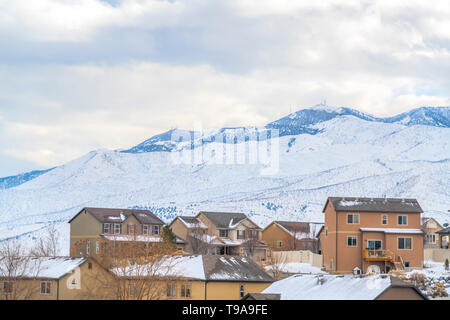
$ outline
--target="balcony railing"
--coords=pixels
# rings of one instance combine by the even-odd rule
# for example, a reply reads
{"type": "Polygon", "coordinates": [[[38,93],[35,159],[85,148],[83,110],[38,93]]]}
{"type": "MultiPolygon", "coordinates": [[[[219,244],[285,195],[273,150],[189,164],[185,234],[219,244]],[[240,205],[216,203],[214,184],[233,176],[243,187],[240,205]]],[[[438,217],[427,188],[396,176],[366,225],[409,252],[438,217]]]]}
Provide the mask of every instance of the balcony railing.
{"type": "Polygon", "coordinates": [[[395,261],[395,256],[393,252],[389,250],[385,249],[366,249],[364,250],[363,251],[363,258],[368,261],[395,261]]]}

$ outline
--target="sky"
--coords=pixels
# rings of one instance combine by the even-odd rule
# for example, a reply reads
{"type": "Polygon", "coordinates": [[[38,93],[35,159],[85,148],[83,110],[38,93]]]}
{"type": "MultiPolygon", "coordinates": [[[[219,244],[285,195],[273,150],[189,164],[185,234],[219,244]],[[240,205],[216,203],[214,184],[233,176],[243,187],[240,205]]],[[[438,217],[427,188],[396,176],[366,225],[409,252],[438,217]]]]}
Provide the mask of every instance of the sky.
{"type": "Polygon", "coordinates": [[[1,0],[0,5],[0,177],[59,165],[99,148],[114,149],[131,147],[155,135],[173,128],[191,129],[199,123],[208,128],[218,128],[226,126],[263,125],[297,110],[317,104],[325,99],[331,106],[347,106],[378,116],[389,116],[422,106],[450,106],[450,2],[446,0],[424,1],[373,1],[212,0],[1,0]]]}

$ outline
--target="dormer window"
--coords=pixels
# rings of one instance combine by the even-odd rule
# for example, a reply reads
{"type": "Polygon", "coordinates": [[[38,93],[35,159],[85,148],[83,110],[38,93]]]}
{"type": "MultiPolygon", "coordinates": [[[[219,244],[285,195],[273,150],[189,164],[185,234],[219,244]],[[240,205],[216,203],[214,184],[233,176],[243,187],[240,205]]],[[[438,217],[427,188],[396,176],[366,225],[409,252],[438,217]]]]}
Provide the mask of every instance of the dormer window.
{"type": "Polygon", "coordinates": [[[225,238],[228,237],[228,230],[226,229],[220,229],[219,232],[219,237],[225,238]]]}

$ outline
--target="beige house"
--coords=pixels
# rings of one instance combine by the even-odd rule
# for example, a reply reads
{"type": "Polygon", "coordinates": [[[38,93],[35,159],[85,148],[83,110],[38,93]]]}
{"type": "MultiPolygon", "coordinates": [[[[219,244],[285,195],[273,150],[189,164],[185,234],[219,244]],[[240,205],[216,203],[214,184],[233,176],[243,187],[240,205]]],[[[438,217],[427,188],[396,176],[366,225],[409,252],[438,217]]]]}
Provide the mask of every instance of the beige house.
{"type": "Polygon", "coordinates": [[[424,233],[424,249],[433,248],[440,248],[440,237],[438,233],[436,232],[443,230],[443,228],[440,224],[436,219],[427,217],[423,217],[422,220],[422,229],[424,233]]]}
{"type": "Polygon", "coordinates": [[[268,256],[269,247],[262,239],[262,229],[244,214],[240,213],[212,212],[200,212],[194,217],[181,216],[174,219],[170,224],[170,226],[175,235],[185,241],[187,250],[193,253],[209,253],[221,255],[232,255],[251,256],[256,262],[265,262],[268,256]],[[198,247],[202,247],[200,252],[196,252],[198,247]],[[202,245],[197,244],[199,239],[202,245]]]}
{"type": "Polygon", "coordinates": [[[268,244],[271,250],[276,251],[308,250],[314,253],[318,253],[320,249],[320,242],[317,235],[324,223],[291,221],[272,221],[262,232],[262,240],[268,244]]]}
{"type": "Polygon", "coordinates": [[[93,260],[85,258],[53,257],[28,258],[24,263],[18,264],[15,270],[11,270],[10,262],[8,258],[0,258],[0,299],[9,300],[64,300],[87,299],[107,299],[112,296],[108,292],[107,288],[96,285],[94,279],[101,273],[107,278],[113,277],[93,260]]]}
{"type": "MultiPolygon", "coordinates": [[[[69,221],[70,225],[70,255],[74,257],[96,256],[102,253],[102,244],[109,241],[122,242],[157,243],[162,241],[161,230],[165,223],[148,210],[125,209],[109,208],[97,208],[85,207],[69,221]]],[[[178,250],[183,252],[184,243],[181,239],[177,239],[178,250]]]]}
{"type": "Polygon", "coordinates": [[[422,269],[424,257],[423,241],[423,232],[421,228],[421,216],[422,210],[417,200],[411,199],[367,198],[329,197],[324,207],[325,223],[320,232],[320,238],[324,265],[327,271],[335,273],[350,273],[358,269],[363,272],[384,273],[395,269],[399,270],[422,269]]]}
{"type": "MultiPolygon", "coordinates": [[[[202,255],[181,255],[175,256],[167,257],[164,263],[159,264],[158,271],[151,268],[152,272],[152,282],[160,286],[157,290],[159,296],[152,297],[154,299],[167,300],[239,300],[247,294],[251,292],[260,292],[269,286],[274,280],[252,260],[245,257],[237,256],[202,255]],[[153,281],[158,275],[159,279],[153,281]]],[[[120,270],[110,270],[118,276],[127,278],[131,290],[135,290],[138,279],[145,278],[145,272],[140,272],[140,274],[133,274],[133,269],[129,272],[123,272],[121,268],[120,270]]],[[[134,299],[132,294],[128,299],[134,299]]]]}

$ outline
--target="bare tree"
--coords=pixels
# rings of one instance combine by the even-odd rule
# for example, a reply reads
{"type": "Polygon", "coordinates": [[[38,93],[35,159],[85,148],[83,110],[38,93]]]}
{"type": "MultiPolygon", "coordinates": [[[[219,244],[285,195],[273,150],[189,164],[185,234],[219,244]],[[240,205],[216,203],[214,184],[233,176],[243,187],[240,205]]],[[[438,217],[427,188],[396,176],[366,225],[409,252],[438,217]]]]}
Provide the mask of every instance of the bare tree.
{"type": "Polygon", "coordinates": [[[39,291],[39,286],[36,285],[36,281],[40,271],[41,260],[31,256],[28,249],[19,240],[15,239],[0,243],[0,272],[1,286],[0,291],[1,295],[1,299],[10,300],[24,300],[31,299],[34,294],[39,291]]]}
{"type": "Polygon", "coordinates": [[[208,229],[202,228],[200,222],[194,223],[192,228],[189,229],[186,241],[191,250],[193,254],[209,254],[215,249],[212,243],[214,236],[208,233],[208,229]]]}
{"type": "Polygon", "coordinates": [[[60,238],[61,240],[60,234],[52,224],[46,230],[43,236],[38,239],[35,246],[31,251],[31,255],[38,257],[54,257],[58,256],[59,250],[60,238]]]}
{"type": "Polygon", "coordinates": [[[178,279],[173,274],[173,266],[181,256],[170,256],[173,252],[174,248],[172,241],[151,242],[139,241],[117,241],[111,240],[102,242],[102,253],[98,255],[95,260],[101,267],[98,272],[94,272],[86,282],[83,298],[126,300],[132,299],[137,300],[157,300],[165,297],[167,290],[167,284],[178,279]]]}
{"type": "Polygon", "coordinates": [[[277,280],[281,279],[281,276],[285,269],[286,263],[286,256],[281,252],[271,252],[270,264],[267,268],[271,271],[273,278],[277,280]]]}

